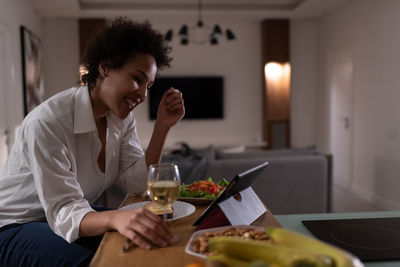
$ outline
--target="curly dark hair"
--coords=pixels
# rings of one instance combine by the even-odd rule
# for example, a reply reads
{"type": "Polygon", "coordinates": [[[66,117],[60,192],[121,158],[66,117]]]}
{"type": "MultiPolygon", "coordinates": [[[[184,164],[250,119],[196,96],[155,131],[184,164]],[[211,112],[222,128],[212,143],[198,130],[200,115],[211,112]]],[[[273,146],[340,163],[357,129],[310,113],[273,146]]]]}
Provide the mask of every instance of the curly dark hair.
{"type": "Polygon", "coordinates": [[[83,61],[85,67],[88,73],[82,76],[82,82],[87,83],[90,89],[94,86],[99,75],[98,68],[99,64],[104,62],[109,69],[119,69],[137,53],[147,53],[154,57],[158,69],[160,70],[165,67],[170,67],[170,62],[172,59],[169,55],[171,49],[164,40],[163,35],[157,31],[153,29],[149,22],[139,23],[131,21],[124,17],[119,17],[114,20],[112,24],[106,27],[104,31],[99,34],[91,43],[88,47],[84,56],[83,61]]]}

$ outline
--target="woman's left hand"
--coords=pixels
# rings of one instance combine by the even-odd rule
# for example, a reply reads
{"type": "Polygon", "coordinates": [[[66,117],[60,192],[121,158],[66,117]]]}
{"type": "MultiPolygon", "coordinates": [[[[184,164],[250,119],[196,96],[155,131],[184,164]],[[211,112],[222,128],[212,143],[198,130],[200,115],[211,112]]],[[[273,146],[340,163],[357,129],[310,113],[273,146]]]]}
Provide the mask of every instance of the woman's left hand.
{"type": "Polygon", "coordinates": [[[182,94],[180,91],[172,87],[167,91],[165,92],[160,102],[160,103],[157,115],[157,122],[168,128],[172,127],[180,121],[183,117],[185,113],[184,100],[183,102],[182,94]]]}

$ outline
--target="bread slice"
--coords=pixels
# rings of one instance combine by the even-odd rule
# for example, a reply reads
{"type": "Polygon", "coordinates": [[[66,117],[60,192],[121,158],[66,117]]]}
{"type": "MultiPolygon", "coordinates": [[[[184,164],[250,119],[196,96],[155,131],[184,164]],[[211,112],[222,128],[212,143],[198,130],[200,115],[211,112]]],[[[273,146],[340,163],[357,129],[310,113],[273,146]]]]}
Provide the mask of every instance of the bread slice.
{"type": "MultiPolygon", "coordinates": [[[[157,203],[152,201],[148,203],[144,206],[154,213],[162,218],[163,218],[163,207],[157,203]]],[[[172,219],[173,217],[173,209],[172,205],[168,205],[167,210],[167,217],[168,219],[172,219]]]]}

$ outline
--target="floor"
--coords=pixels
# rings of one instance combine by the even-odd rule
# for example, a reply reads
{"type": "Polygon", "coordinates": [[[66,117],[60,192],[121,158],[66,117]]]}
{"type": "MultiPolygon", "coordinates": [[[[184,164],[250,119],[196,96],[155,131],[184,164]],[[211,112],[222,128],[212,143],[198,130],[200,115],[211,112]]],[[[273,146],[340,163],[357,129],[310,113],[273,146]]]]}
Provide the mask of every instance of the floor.
{"type": "Polygon", "coordinates": [[[369,203],[349,193],[343,188],[339,186],[335,185],[333,187],[333,193],[332,212],[343,212],[366,211],[375,211],[380,210],[382,209],[376,206],[375,206],[371,203],[369,203]]]}

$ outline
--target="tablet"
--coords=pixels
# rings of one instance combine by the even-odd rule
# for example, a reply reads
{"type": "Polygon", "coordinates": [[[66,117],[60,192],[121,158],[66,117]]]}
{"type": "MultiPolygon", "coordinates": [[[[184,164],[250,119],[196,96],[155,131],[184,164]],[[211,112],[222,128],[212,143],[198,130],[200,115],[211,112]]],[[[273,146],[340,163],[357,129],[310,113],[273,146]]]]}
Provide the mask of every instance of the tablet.
{"type": "Polygon", "coordinates": [[[211,211],[219,203],[240,192],[250,186],[260,174],[267,166],[269,162],[265,162],[261,164],[256,166],[255,167],[237,175],[231,180],[229,184],[225,189],[220,195],[219,197],[214,200],[194,223],[193,226],[197,226],[211,211]]]}

